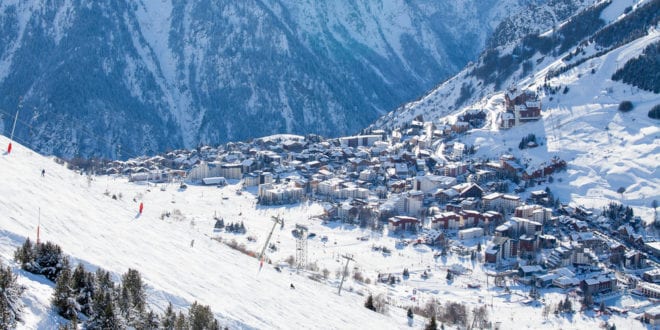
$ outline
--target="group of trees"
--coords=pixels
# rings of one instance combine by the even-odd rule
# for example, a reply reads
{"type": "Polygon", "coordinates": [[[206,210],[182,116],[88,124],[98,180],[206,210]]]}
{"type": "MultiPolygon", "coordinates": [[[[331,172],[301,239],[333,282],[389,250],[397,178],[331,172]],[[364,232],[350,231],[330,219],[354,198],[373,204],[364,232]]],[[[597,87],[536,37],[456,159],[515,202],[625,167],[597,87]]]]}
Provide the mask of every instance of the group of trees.
{"type": "Polygon", "coordinates": [[[559,302],[555,310],[555,314],[564,313],[573,313],[574,311],[572,304],[567,295],[564,300],[559,302]]]}
{"type": "Polygon", "coordinates": [[[243,222],[241,221],[240,223],[236,222],[237,223],[229,223],[229,224],[225,226],[225,231],[232,233],[245,234],[246,232],[246,228],[243,222]]]}
{"type": "Polygon", "coordinates": [[[532,142],[536,144],[537,142],[535,134],[531,133],[526,136],[522,138],[518,146],[519,149],[525,149],[529,147],[529,143],[532,142]]]}
{"type": "Polygon", "coordinates": [[[121,282],[117,284],[113,281],[109,272],[99,268],[94,272],[87,271],[82,264],[78,264],[73,270],[70,266],[69,261],[58,245],[50,242],[33,244],[28,238],[15,252],[15,260],[27,271],[45,276],[56,283],[51,302],[56,311],[63,317],[71,321],[71,326],[75,329],[79,320],[84,319],[84,327],[92,329],[115,329],[119,328],[156,329],[162,327],[166,329],[221,329],[209,307],[200,305],[196,302],[190,307],[189,316],[180,311],[177,316],[170,305],[162,317],[147,308],[145,285],[138,270],[130,269],[121,276],[121,282]]]}
{"type": "Polygon", "coordinates": [[[15,328],[17,322],[21,320],[21,304],[20,300],[25,288],[17,283],[17,276],[14,274],[9,266],[5,267],[0,261],[0,325],[5,325],[8,329],[15,328]]]}
{"type": "Polygon", "coordinates": [[[387,303],[384,295],[380,295],[374,296],[370,293],[366,300],[364,305],[365,307],[366,308],[379,313],[385,313],[387,310],[387,303]]]}
{"type": "Polygon", "coordinates": [[[633,218],[634,214],[632,208],[615,202],[610,202],[603,210],[602,215],[612,220],[617,224],[621,224],[630,222],[633,218]]]}

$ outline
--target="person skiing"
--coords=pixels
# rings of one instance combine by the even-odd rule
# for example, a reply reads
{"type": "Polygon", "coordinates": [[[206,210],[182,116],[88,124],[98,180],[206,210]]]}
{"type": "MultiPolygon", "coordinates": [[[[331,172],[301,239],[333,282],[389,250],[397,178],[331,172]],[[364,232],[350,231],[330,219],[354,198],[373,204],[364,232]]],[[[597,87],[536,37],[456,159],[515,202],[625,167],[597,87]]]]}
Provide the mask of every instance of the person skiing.
{"type": "Polygon", "coordinates": [[[295,285],[294,287],[293,283],[291,283],[290,286],[291,289],[295,289],[295,285]]]}
{"type": "Polygon", "coordinates": [[[42,169],[41,174],[42,177],[45,177],[45,169],[42,169]]]}

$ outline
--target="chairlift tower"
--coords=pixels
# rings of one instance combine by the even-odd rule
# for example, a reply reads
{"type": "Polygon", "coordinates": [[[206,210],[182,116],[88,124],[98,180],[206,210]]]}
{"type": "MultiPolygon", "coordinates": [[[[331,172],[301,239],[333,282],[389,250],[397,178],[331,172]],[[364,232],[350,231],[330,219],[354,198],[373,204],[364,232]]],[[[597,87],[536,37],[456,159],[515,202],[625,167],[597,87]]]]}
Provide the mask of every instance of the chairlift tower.
{"type": "Polygon", "coordinates": [[[296,224],[296,229],[298,233],[296,240],[296,269],[303,269],[306,267],[307,263],[308,232],[308,228],[302,225],[296,224]]]}

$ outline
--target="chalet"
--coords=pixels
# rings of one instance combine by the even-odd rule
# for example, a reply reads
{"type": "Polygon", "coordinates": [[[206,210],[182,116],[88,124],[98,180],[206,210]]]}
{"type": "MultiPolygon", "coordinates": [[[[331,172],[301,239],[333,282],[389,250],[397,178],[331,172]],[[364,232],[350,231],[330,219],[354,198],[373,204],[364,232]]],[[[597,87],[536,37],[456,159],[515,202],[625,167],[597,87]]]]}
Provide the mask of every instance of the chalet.
{"type": "Polygon", "coordinates": [[[393,232],[398,231],[409,231],[416,230],[420,227],[420,222],[417,218],[413,217],[405,216],[395,216],[388,219],[388,230],[393,232]]]}
{"type": "Polygon", "coordinates": [[[610,262],[614,264],[619,264],[623,259],[625,252],[625,246],[617,242],[613,242],[609,244],[610,256],[610,262]]]}
{"type": "Polygon", "coordinates": [[[258,192],[259,203],[264,205],[296,203],[300,201],[303,195],[303,188],[295,187],[292,183],[278,184],[269,183],[271,184],[263,184],[259,185],[258,192]]]}
{"type": "Polygon", "coordinates": [[[577,245],[572,249],[571,254],[571,263],[575,266],[589,266],[597,264],[598,259],[592,250],[583,246],[577,245]]]}
{"type": "Polygon", "coordinates": [[[546,249],[555,248],[557,245],[557,239],[554,235],[539,235],[539,247],[546,249]]]}
{"type": "Polygon", "coordinates": [[[552,215],[552,210],[548,208],[545,208],[539,205],[521,205],[516,207],[513,214],[517,217],[524,218],[542,223],[542,224],[551,219],[552,215]]]}
{"type": "Polygon", "coordinates": [[[423,193],[419,191],[411,191],[401,195],[396,202],[396,207],[399,214],[415,215],[419,215],[421,212],[423,204],[423,193]]]}
{"type": "Polygon", "coordinates": [[[632,269],[636,269],[645,268],[647,263],[647,259],[646,255],[641,252],[634,250],[632,250],[624,254],[624,264],[626,268],[632,269]]]}
{"type": "Polygon", "coordinates": [[[458,239],[462,240],[466,240],[475,238],[479,238],[483,236],[484,232],[482,228],[469,228],[467,229],[459,230],[458,233],[458,239]]]}
{"type": "Polygon", "coordinates": [[[466,198],[470,197],[477,198],[481,198],[483,195],[483,190],[478,184],[472,183],[469,183],[462,185],[459,187],[454,186],[456,187],[453,188],[460,192],[460,197],[462,198],[466,198]]]}
{"type": "Polygon", "coordinates": [[[489,210],[497,210],[512,211],[522,203],[519,196],[499,193],[492,193],[482,197],[482,201],[484,209],[489,210]]]}
{"type": "Polygon", "coordinates": [[[560,245],[552,250],[549,256],[544,259],[544,263],[545,267],[550,268],[564,267],[571,265],[571,257],[573,252],[573,248],[569,245],[560,245]]]}
{"type": "Polygon", "coordinates": [[[541,204],[545,202],[545,200],[544,199],[548,197],[548,193],[544,190],[536,190],[538,191],[533,191],[530,193],[530,197],[535,203],[539,203],[541,204]]]}
{"type": "Polygon", "coordinates": [[[462,121],[457,121],[457,122],[451,125],[451,127],[452,131],[458,134],[466,132],[470,127],[470,125],[468,122],[462,121]]]}
{"type": "Polygon", "coordinates": [[[654,299],[660,299],[660,285],[654,284],[655,283],[638,282],[636,287],[636,291],[637,291],[643,295],[654,299]]]}
{"type": "Polygon", "coordinates": [[[457,182],[455,177],[442,176],[436,175],[427,175],[423,176],[415,176],[414,189],[422,191],[425,193],[430,193],[439,189],[445,189],[454,186],[457,182]]]}
{"type": "Polygon", "coordinates": [[[480,202],[478,199],[471,197],[463,199],[462,199],[459,204],[462,210],[475,210],[480,209],[480,202]]]}
{"type": "Polygon", "coordinates": [[[643,319],[647,321],[649,324],[655,327],[659,325],[660,325],[660,306],[655,306],[655,307],[647,309],[644,313],[643,319]]]}
{"type": "Polygon", "coordinates": [[[202,183],[205,185],[214,185],[223,186],[227,184],[227,182],[225,178],[223,177],[210,177],[206,178],[202,178],[202,183]]]}
{"type": "Polygon", "coordinates": [[[582,280],[580,284],[581,288],[585,294],[598,294],[603,293],[612,292],[617,290],[617,281],[616,277],[614,273],[608,273],[604,274],[596,274],[589,278],[582,280]]]}
{"type": "Polygon", "coordinates": [[[534,92],[528,91],[519,91],[515,88],[510,88],[505,94],[505,112],[506,116],[503,115],[500,119],[500,126],[503,128],[509,128],[513,126],[517,126],[521,123],[541,119],[541,103],[538,97],[534,92]]]}
{"type": "Polygon", "coordinates": [[[431,230],[427,236],[427,242],[425,243],[435,246],[442,246],[446,244],[447,240],[445,233],[442,231],[431,230]]]}
{"type": "Polygon", "coordinates": [[[163,170],[153,170],[149,171],[144,171],[130,174],[129,178],[129,182],[139,182],[144,181],[161,183],[159,182],[168,182],[171,178],[170,174],[163,170]]]}
{"type": "Polygon", "coordinates": [[[373,145],[374,143],[383,139],[382,135],[363,135],[361,136],[357,136],[343,137],[339,138],[340,144],[343,147],[351,147],[355,148],[359,146],[364,146],[368,147],[373,145]]]}
{"type": "Polygon", "coordinates": [[[660,283],[660,269],[658,268],[653,268],[653,269],[646,271],[642,274],[642,279],[648,282],[656,283],[660,283]]]}
{"type": "Polygon", "coordinates": [[[518,242],[509,238],[505,237],[496,237],[492,240],[492,244],[488,246],[485,252],[485,261],[488,263],[498,263],[505,259],[511,258],[517,256],[518,250],[518,242]]]}
{"type": "Polygon", "coordinates": [[[431,221],[431,225],[433,229],[448,229],[457,230],[461,222],[461,217],[457,214],[453,212],[444,212],[434,216],[431,221]]]}
{"type": "Polygon", "coordinates": [[[656,257],[660,257],[660,241],[655,241],[653,242],[648,242],[644,243],[644,249],[656,257]]]}
{"type": "Polygon", "coordinates": [[[484,217],[480,212],[472,210],[466,210],[464,209],[459,212],[461,219],[460,228],[470,228],[484,224],[484,217]]]}
{"type": "Polygon", "coordinates": [[[438,189],[433,195],[436,200],[440,203],[446,203],[450,201],[459,196],[459,192],[454,189],[450,188],[448,189],[438,189]]]}
{"type": "Polygon", "coordinates": [[[191,169],[187,176],[189,180],[198,181],[206,177],[224,177],[228,179],[242,179],[242,163],[233,163],[207,162],[201,162],[191,169]]]}
{"type": "Polygon", "coordinates": [[[592,248],[593,247],[600,242],[602,241],[594,235],[593,232],[589,231],[581,231],[579,232],[575,232],[570,234],[570,236],[571,240],[588,248],[592,248]]]}
{"type": "Polygon", "coordinates": [[[447,165],[442,168],[442,171],[444,176],[456,177],[463,174],[467,173],[467,165],[460,163],[453,163],[447,165]]]}
{"type": "MultiPolygon", "coordinates": [[[[488,211],[484,213],[483,214],[483,218],[486,226],[490,228],[493,228],[498,225],[503,221],[503,215],[495,211],[488,211]]],[[[490,233],[492,229],[488,229],[490,233]]]]}
{"type": "Polygon", "coordinates": [[[520,266],[518,270],[518,276],[522,278],[526,277],[530,277],[535,275],[539,275],[545,273],[545,271],[541,266],[537,265],[527,265],[525,266],[520,266]]]}
{"type": "Polygon", "coordinates": [[[519,249],[522,257],[533,257],[538,247],[538,241],[535,236],[532,236],[523,234],[519,238],[519,249]]]}

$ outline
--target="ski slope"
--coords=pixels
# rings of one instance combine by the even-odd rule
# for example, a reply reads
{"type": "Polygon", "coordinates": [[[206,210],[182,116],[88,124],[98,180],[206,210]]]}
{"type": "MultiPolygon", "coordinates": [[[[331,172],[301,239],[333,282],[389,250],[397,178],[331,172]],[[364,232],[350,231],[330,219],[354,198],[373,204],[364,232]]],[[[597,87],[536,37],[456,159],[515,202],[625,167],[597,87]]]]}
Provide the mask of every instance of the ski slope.
{"type": "MultiPolygon", "coordinates": [[[[98,178],[89,185],[86,177],[68,170],[54,162],[14,143],[12,154],[0,156],[0,169],[5,180],[0,186],[0,217],[1,229],[0,254],[6,262],[12,258],[14,249],[28,236],[35,240],[39,208],[41,209],[41,239],[55,242],[77,262],[82,262],[90,268],[101,267],[115,274],[116,279],[130,268],[139,269],[148,288],[148,295],[153,309],[161,311],[170,300],[175,307],[186,307],[194,301],[209,305],[223,326],[234,328],[286,329],[297,328],[331,328],[344,329],[366,324],[381,328],[404,325],[406,318],[402,311],[401,317],[387,317],[363,308],[364,297],[348,293],[338,296],[334,287],[320,285],[303,277],[278,272],[266,265],[259,273],[257,261],[210,239],[211,227],[193,226],[190,221],[164,221],[159,218],[164,209],[180,208],[200,210],[193,216],[211,215],[214,208],[232,208],[236,206],[218,204],[220,199],[215,187],[207,192],[204,187],[194,187],[183,193],[176,192],[174,186],[165,191],[129,184],[125,181],[105,182],[98,178]],[[137,203],[131,199],[140,193],[145,206],[144,215],[137,216],[137,203]],[[123,200],[114,200],[102,193],[107,189],[117,193],[122,192],[123,200]],[[42,178],[39,171],[46,169],[46,176],[42,178]],[[293,281],[297,289],[293,290],[288,286],[293,281]],[[177,206],[171,203],[172,198],[177,200],[177,206]],[[189,246],[194,238],[194,247],[189,246]]],[[[32,323],[23,325],[28,329],[41,328],[39,321],[30,319],[32,323]]],[[[270,222],[268,215],[253,220],[270,222]]],[[[6,146],[9,140],[0,136],[0,144],[6,146]]],[[[52,315],[43,313],[42,317],[51,319],[52,315]]],[[[46,304],[49,296],[38,301],[46,304]]]]}

